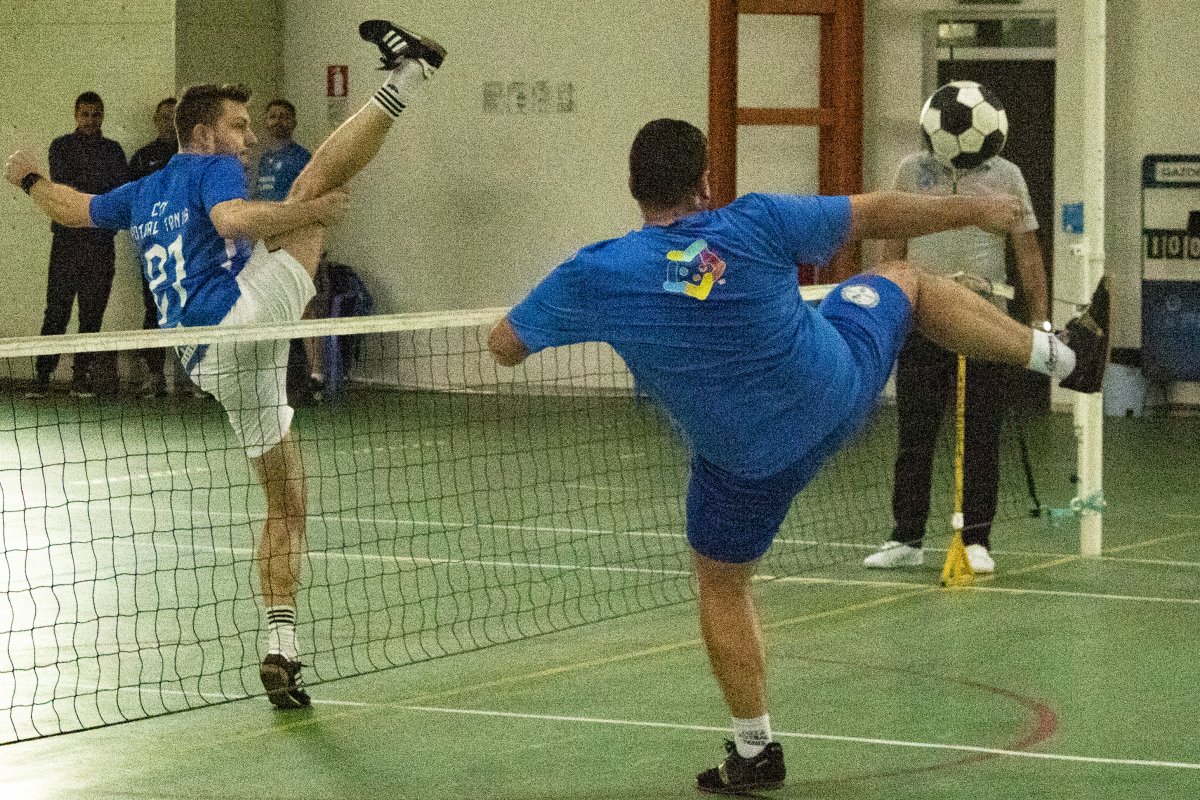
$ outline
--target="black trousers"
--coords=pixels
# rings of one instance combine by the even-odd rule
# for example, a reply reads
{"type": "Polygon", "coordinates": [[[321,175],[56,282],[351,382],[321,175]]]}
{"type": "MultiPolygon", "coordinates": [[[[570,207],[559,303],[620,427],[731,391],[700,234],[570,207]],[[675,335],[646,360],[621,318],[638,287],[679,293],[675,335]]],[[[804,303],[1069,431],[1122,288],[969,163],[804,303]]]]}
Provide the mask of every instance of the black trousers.
{"type": "MultiPolygon", "coordinates": [[[[56,335],[65,333],[77,297],[79,308],[79,333],[99,332],[110,294],[114,276],[115,250],[112,235],[92,235],[84,237],[66,236],[56,233],[52,238],[48,277],[46,305],[41,335],[56,335]]],[[[38,356],[36,360],[36,372],[39,379],[47,378],[59,364],[59,354],[38,356]]],[[[93,358],[92,353],[77,353],[73,361],[73,375],[76,380],[86,378],[93,358]]]]}
{"type": "MultiPolygon", "coordinates": [[[[158,330],[158,323],[159,311],[143,273],[142,278],[142,296],[144,308],[143,330],[158,330]]],[[[148,372],[151,376],[162,375],[165,362],[165,352],[163,348],[149,348],[138,351],[144,362],[148,372]]]]}
{"type": "MultiPolygon", "coordinates": [[[[941,348],[914,331],[900,353],[896,383],[899,439],[893,498],[894,540],[920,547],[924,535],[929,512],[933,462],[940,424],[948,404],[951,409],[951,425],[954,419],[953,404],[957,380],[957,355],[941,348]]],[[[964,543],[989,546],[990,528],[996,512],[999,481],[999,439],[1005,405],[1004,395],[1007,383],[1007,368],[1000,364],[969,360],[967,367],[964,462],[964,543]]]]}

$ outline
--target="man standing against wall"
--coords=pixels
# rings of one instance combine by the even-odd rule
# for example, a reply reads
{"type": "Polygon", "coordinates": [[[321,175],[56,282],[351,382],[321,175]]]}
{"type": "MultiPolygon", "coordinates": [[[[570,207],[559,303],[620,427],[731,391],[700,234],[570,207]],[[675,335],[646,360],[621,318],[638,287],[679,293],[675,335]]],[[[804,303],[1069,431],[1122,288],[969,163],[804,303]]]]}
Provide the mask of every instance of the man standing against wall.
{"type": "Polygon", "coordinates": [[[311,159],[311,152],[293,140],[292,135],[297,123],[295,106],[286,99],[274,99],[267,106],[265,128],[267,135],[263,152],[260,156],[252,199],[279,202],[285,200],[296,178],[311,159]]]}
{"type": "MultiPolygon", "coordinates": [[[[311,152],[292,139],[297,122],[296,108],[289,100],[278,98],[268,102],[264,127],[267,134],[263,153],[259,157],[252,199],[277,202],[285,200],[295,180],[311,158],[311,152]]],[[[314,338],[294,340],[290,348],[287,385],[289,395],[295,405],[308,405],[315,401],[315,387],[320,371],[320,341],[314,338]]],[[[313,317],[311,306],[304,315],[305,320],[313,317]]]]}
{"type": "MultiPolygon", "coordinates": [[[[909,259],[932,272],[948,275],[962,271],[996,285],[1006,283],[1006,245],[1011,239],[1020,289],[1034,325],[1041,330],[1050,331],[1046,271],[1036,233],[1038,226],[1023,173],[1016,165],[996,154],[970,169],[954,169],[928,150],[907,157],[899,166],[894,187],[900,191],[929,195],[1006,196],[1020,198],[1024,216],[1007,236],[972,226],[884,244],[882,261],[909,259]]],[[[894,529],[891,540],[865,559],[864,567],[885,569],[920,566],[924,563],[923,542],[930,505],[933,461],[940,425],[949,395],[957,381],[957,356],[913,329],[899,355],[896,382],[899,439],[893,494],[894,529]]],[[[996,510],[999,485],[1000,432],[1006,412],[1007,366],[989,361],[967,359],[964,459],[963,540],[973,572],[993,573],[996,566],[990,552],[990,531],[996,510]]],[[[1005,311],[1003,298],[992,298],[1005,311]]]]}
{"type": "MultiPolygon", "coordinates": [[[[114,230],[70,228],[53,221],[45,314],[40,335],[57,335],[65,333],[76,297],[79,305],[79,333],[99,332],[110,293],[115,269],[114,230]]],[[[102,194],[126,182],[128,175],[124,151],[118,143],[101,135],[105,104],[97,93],[89,91],[79,95],[75,102],[76,131],[53,140],[49,150],[49,169],[51,180],[88,194],[102,194]]],[[[88,398],[94,394],[90,372],[94,354],[80,353],[73,357],[72,395],[88,398]]],[[[35,363],[35,383],[28,396],[39,397],[48,393],[51,375],[58,364],[59,355],[38,356],[35,363]]]]}
{"type": "MultiPolygon", "coordinates": [[[[155,109],[154,122],[157,134],[155,139],[135,152],[130,163],[130,180],[139,180],[163,168],[178,149],[174,118],[177,101],[173,96],[160,101],[155,109]]],[[[162,348],[149,348],[139,352],[146,367],[146,378],[141,389],[142,397],[160,397],[166,395],[166,386],[164,374],[165,352],[162,348]]],[[[158,330],[160,313],[149,286],[144,270],[139,270],[142,274],[142,293],[144,309],[143,329],[158,330]]]]}

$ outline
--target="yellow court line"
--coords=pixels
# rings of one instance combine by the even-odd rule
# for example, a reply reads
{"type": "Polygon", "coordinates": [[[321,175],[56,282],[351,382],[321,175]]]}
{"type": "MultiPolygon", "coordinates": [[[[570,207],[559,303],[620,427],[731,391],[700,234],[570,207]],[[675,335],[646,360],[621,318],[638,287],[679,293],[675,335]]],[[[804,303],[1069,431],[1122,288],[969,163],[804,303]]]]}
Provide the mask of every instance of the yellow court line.
{"type": "Polygon", "coordinates": [[[977,576],[977,582],[984,583],[993,581],[1000,577],[1005,578],[1019,576],[1041,571],[1080,560],[1081,556],[1077,554],[1072,554],[1022,568],[989,575],[977,576]]]}
{"type": "Polygon", "coordinates": [[[1200,531],[1184,531],[1139,542],[1132,543],[1112,548],[1103,552],[1102,555],[1109,555],[1173,540],[1197,535],[1200,531]]]}

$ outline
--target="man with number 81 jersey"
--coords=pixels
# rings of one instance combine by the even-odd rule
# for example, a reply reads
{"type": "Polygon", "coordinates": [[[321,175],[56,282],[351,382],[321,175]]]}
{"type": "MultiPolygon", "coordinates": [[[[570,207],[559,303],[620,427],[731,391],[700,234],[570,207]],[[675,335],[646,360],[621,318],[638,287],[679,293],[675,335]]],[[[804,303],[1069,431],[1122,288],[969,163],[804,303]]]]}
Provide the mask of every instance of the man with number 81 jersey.
{"type": "Polygon", "coordinates": [[[222,321],[241,294],[236,279],[250,257],[252,249],[248,238],[225,239],[216,230],[209,215],[218,203],[247,198],[245,170],[235,157],[182,152],[173,157],[169,167],[145,178],[133,193],[129,217],[136,221],[129,227],[133,241],[143,255],[146,278],[159,310],[159,327],[214,325],[222,321]],[[196,213],[200,209],[210,213],[196,213]]]}
{"type": "MultiPolygon", "coordinates": [[[[249,201],[244,167],[256,139],[250,128],[249,90],[239,85],[200,85],[184,91],[174,114],[181,149],[161,171],[102,195],[90,195],[47,179],[27,153],[15,152],[6,162],[5,179],[27,192],[40,210],[61,224],[74,227],[129,228],[138,247],[162,327],[274,324],[298,321],[315,292],[313,279],[323,248],[325,226],[337,221],[347,208],[348,196],[343,186],[377,154],[396,119],[441,64],[446,52],[441,46],[381,19],[361,24],[359,36],[378,47],[388,77],[369,102],[331,134],[297,178],[284,202],[249,201]]],[[[307,515],[305,478],[299,450],[289,433],[293,412],[286,399],[287,340],[217,342],[180,349],[190,378],[221,403],[265,490],[267,514],[257,555],[267,626],[267,652],[259,672],[269,700],[280,709],[303,708],[311,703],[303,685],[295,622],[307,515]]]]}

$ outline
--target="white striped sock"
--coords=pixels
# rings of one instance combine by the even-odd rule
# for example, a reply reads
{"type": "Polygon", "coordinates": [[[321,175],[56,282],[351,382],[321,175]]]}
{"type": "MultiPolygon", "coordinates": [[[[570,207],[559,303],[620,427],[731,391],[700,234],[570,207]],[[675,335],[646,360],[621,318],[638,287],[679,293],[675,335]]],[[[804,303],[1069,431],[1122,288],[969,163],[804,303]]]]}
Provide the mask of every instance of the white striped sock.
{"type": "Polygon", "coordinates": [[[393,119],[398,118],[405,108],[407,104],[402,98],[398,88],[389,83],[385,83],[373,96],[371,102],[390,115],[393,119]]]}
{"type": "Polygon", "coordinates": [[[279,653],[289,660],[298,660],[298,647],[295,624],[296,618],[296,608],[289,606],[273,606],[266,609],[268,632],[267,653],[279,653]]]}

